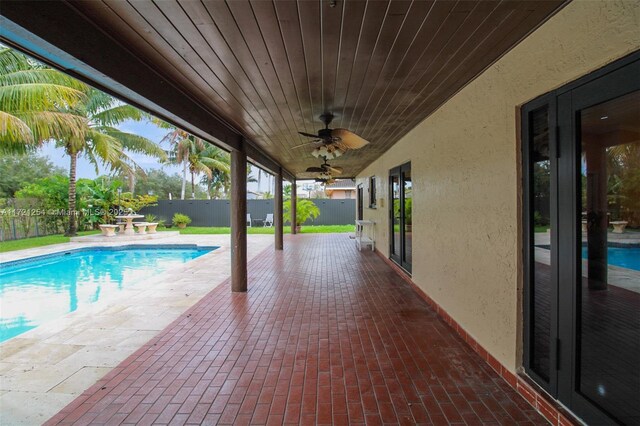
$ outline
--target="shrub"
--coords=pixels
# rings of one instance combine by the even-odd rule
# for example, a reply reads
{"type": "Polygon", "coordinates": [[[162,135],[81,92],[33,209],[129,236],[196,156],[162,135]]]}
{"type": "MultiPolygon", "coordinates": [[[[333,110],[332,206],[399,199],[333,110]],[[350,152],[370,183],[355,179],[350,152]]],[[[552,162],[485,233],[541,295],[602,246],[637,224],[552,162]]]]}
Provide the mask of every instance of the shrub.
{"type": "Polygon", "coordinates": [[[190,224],[192,220],[186,215],[179,213],[175,213],[172,220],[173,224],[177,226],[182,224],[186,225],[190,224]]]}
{"type": "MultiPolygon", "coordinates": [[[[302,199],[298,198],[296,204],[296,226],[300,226],[304,223],[311,218],[315,219],[320,215],[320,211],[318,207],[311,200],[307,199],[302,199]]],[[[291,200],[288,200],[283,203],[283,218],[285,223],[290,223],[291,211],[291,200]]]]}

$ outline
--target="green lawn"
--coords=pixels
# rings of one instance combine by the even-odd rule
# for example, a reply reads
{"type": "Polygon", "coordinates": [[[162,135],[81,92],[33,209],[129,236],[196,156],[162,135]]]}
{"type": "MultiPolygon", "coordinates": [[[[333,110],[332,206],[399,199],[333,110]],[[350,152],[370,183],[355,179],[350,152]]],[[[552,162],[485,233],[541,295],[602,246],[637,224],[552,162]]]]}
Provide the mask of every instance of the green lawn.
{"type": "MultiPolygon", "coordinates": [[[[0,253],[44,246],[49,245],[69,242],[69,238],[62,235],[50,235],[52,236],[36,237],[13,241],[8,241],[0,242],[0,253]]],[[[333,225],[329,226],[303,226],[300,233],[338,233],[355,232],[355,225],[333,225]]],[[[188,227],[179,231],[183,235],[214,234],[230,234],[230,227],[188,227]]],[[[274,228],[252,227],[247,229],[249,234],[274,234],[274,228]]],[[[77,234],[82,235],[86,235],[99,233],[101,231],[84,231],[77,234]]],[[[290,226],[285,226],[284,230],[285,234],[290,232],[290,226]]],[[[179,230],[176,228],[164,229],[161,231],[170,231],[179,230]]]]}
{"type": "MultiPolygon", "coordinates": [[[[69,242],[70,238],[63,235],[49,235],[51,236],[35,237],[12,241],[8,241],[0,242],[0,253],[44,246],[49,245],[69,242]]],[[[101,231],[83,231],[78,233],[80,235],[87,235],[99,233],[101,231]]]]}
{"type": "MultiPolygon", "coordinates": [[[[303,226],[301,229],[301,233],[340,233],[355,232],[355,225],[327,225],[325,226],[303,226]]],[[[188,227],[179,231],[183,235],[206,234],[230,234],[230,227],[188,227]]],[[[274,228],[264,227],[251,227],[247,229],[249,234],[274,234],[274,228]]],[[[285,225],[284,230],[285,233],[290,233],[290,226],[285,225]]],[[[171,228],[173,231],[175,228],[171,228]]]]}

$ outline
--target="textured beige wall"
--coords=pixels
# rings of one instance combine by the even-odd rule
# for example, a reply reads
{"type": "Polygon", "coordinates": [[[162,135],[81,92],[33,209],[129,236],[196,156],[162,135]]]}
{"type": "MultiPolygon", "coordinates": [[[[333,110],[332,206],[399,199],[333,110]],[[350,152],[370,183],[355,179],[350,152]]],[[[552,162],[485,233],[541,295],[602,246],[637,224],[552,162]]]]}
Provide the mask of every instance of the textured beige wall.
{"type": "Polygon", "coordinates": [[[568,5],[425,120],[358,176],[358,181],[368,190],[368,176],[376,175],[378,199],[384,198],[384,208],[364,209],[364,217],[377,221],[376,236],[378,248],[388,256],[388,169],[411,160],[414,187],[413,214],[414,249],[413,281],[433,298],[483,346],[513,372],[518,366],[521,347],[519,310],[518,175],[517,106],[640,48],[640,1],[581,1],[577,0],[568,5]]]}

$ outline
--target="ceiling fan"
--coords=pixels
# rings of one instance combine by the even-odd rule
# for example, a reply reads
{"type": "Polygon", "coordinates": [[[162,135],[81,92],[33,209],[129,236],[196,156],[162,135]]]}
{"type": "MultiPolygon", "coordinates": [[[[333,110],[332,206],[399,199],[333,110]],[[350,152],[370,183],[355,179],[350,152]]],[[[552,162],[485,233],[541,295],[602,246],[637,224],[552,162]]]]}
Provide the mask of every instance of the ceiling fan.
{"type": "Polygon", "coordinates": [[[339,175],[343,173],[343,169],[340,167],[336,167],[332,166],[327,163],[327,159],[325,156],[324,163],[317,167],[310,167],[306,169],[306,173],[314,173],[325,174],[330,176],[335,175],[339,175]]]}
{"type": "Polygon", "coordinates": [[[325,125],[325,128],[319,130],[317,135],[304,132],[299,132],[302,136],[314,138],[315,140],[293,147],[294,149],[313,144],[322,144],[313,150],[312,155],[317,158],[322,156],[326,159],[336,158],[343,154],[346,150],[353,149],[359,149],[367,145],[369,142],[356,134],[346,129],[340,128],[330,130],[329,125],[335,116],[330,113],[325,113],[319,117],[325,125]]]}

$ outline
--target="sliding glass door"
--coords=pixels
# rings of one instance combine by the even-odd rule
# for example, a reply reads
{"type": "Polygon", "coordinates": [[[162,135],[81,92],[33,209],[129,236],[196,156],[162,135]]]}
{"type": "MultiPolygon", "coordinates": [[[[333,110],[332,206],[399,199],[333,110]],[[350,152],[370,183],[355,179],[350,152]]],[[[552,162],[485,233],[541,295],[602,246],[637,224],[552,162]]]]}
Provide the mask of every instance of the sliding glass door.
{"type": "Polygon", "coordinates": [[[636,55],[571,85],[532,102],[523,108],[525,215],[525,369],[534,380],[589,424],[640,424],[640,272],[640,60],[636,55]]]}
{"type": "Polygon", "coordinates": [[[390,170],[389,185],[390,201],[389,205],[390,221],[390,258],[408,272],[411,272],[412,254],[412,193],[411,164],[407,163],[403,165],[390,170]]]}

